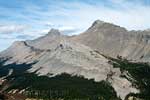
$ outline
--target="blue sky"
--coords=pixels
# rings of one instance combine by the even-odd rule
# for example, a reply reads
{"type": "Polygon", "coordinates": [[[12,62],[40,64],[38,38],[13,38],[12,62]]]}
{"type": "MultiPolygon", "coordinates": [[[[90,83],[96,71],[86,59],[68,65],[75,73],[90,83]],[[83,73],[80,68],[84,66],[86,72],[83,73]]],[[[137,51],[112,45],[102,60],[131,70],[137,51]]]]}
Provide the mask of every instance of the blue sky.
{"type": "Polygon", "coordinates": [[[62,33],[70,35],[74,34],[78,34],[84,31],[97,19],[116,24],[126,28],[129,30],[143,30],[149,28],[150,28],[150,0],[0,0],[0,51],[4,50],[5,49],[11,45],[13,41],[20,40],[33,39],[43,35],[47,33],[51,28],[55,28],[59,29],[62,33]]]}

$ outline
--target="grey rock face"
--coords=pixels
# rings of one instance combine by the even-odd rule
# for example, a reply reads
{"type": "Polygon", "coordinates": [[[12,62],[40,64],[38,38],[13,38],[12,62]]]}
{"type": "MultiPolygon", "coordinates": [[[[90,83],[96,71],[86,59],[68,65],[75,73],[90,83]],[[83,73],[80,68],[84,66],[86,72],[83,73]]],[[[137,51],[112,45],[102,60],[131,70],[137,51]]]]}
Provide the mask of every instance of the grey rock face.
{"type": "Polygon", "coordinates": [[[115,25],[114,25],[110,23],[106,23],[98,20],[93,23],[93,24],[88,30],[81,34],[77,36],[72,37],[73,40],[75,41],[79,41],[79,42],[88,46],[94,49],[96,49],[102,53],[103,53],[112,57],[116,57],[118,55],[125,57],[129,59],[139,60],[144,61],[149,61],[150,57],[149,54],[150,56],[150,31],[129,31],[122,27],[115,25]]]}

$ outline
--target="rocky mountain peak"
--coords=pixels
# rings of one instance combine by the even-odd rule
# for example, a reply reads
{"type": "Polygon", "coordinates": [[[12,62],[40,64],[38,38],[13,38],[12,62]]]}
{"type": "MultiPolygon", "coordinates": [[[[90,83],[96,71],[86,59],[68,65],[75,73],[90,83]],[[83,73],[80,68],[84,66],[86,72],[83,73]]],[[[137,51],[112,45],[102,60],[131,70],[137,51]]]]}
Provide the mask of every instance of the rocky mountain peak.
{"type": "Polygon", "coordinates": [[[56,29],[52,28],[48,33],[48,35],[60,35],[61,34],[58,29],[56,29]]]}
{"type": "Polygon", "coordinates": [[[93,31],[94,30],[99,30],[100,32],[100,29],[105,30],[113,30],[111,29],[116,30],[128,31],[124,28],[122,27],[121,27],[118,25],[113,24],[113,23],[106,22],[99,20],[95,20],[97,21],[94,21],[92,25],[92,26],[88,29],[93,31]]]}
{"type": "Polygon", "coordinates": [[[95,26],[104,24],[106,22],[99,20],[97,20],[93,22],[92,26],[95,26]]]}

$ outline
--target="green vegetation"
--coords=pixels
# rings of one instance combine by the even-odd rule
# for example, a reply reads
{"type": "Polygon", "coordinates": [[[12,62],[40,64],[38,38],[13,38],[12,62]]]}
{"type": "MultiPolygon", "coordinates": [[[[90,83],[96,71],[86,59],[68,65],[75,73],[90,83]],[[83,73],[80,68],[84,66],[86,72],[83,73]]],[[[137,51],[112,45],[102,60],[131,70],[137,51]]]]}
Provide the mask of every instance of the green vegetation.
{"type": "Polygon", "coordinates": [[[126,75],[123,74],[121,77],[125,77],[126,78],[133,83],[132,85],[141,91],[139,92],[141,93],[136,94],[132,93],[127,96],[127,97],[129,96],[133,96],[144,99],[145,100],[150,100],[150,65],[148,63],[138,62],[129,61],[125,59],[124,59],[121,57],[119,55],[117,59],[106,57],[110,59],[109,63],[113,64],[114,67],[120,68],[120,69],[122,73],[125,72],[128,74],[126,75]],[[127,77],[129,76],[132,78],[127,77]]]}
{"type": "Polygon", "coordinates": [[[50,78],[46,76],[38,76],[33,73],[24,73],[24,74],[20,76],[12,76],[14,77],[18,77],[12,82],[14,83],[8,90],[19,88],[20,90],[28,87],[28,89],[26,89],[26,95],[31,98],[42,98],[45,100],[53,100],[51,99],[57,100],[60,98],[64,99],[65,100],[120,100],[116,95],[116,93],[109,83],[105,81],[97,82],[93,82],[95,81],[91,79],[91,80],[86,79],[80,76],[72,76],[68,74],[63,74],[55,76],[50,78]]]}

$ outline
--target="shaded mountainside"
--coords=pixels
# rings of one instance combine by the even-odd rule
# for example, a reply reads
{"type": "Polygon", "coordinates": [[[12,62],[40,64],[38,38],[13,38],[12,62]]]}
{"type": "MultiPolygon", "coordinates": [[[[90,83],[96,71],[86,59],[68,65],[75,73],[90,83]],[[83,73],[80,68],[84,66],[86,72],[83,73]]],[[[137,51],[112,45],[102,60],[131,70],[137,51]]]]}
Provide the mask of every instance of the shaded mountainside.
{"type": "Polygon", "coordinates": [[[122,99],[128,98],[131,94],[139,98],[143,98],[145,100],[149,100],[149,83],[149,76],[150,76],[148,63],[144,63],[141,61],[149,61],[149,31],[128,31],[124,28],[112,24],[97,20],[93,24],[87,31],[77,36],[67,36],[63,35],[57,30],[53,29],[46,35],[34,40],[20,41],[14,42],[12,46],[0,53],[1,62],[0,65],[0,84],[2,84],[1,91],[10,93],[14,94],[14,92],[20,93],[26,95],[30,97],[35,97],[50,98],[51,95],[52,98],[59,99],[56,97],[66,98],[66,100],[73,98],[85,99],[90,98],[96,100],[101,97],[105,100],[119,100],[118,96],[122,99]],[[66,91],[66,88],[69,93],[64,94],[60,91],[66,91]],[[136,62],[125,60],[127,59],[137,60],[136,62]],[[52,94],[46,90],[51,90],[52,94]],[[104,90],[106,88],[107,92],[104,90]],[[53,92],[55,91],[59,94],[53,92]],[[144,79],[141,81],[140,79],[144,79]]]}

